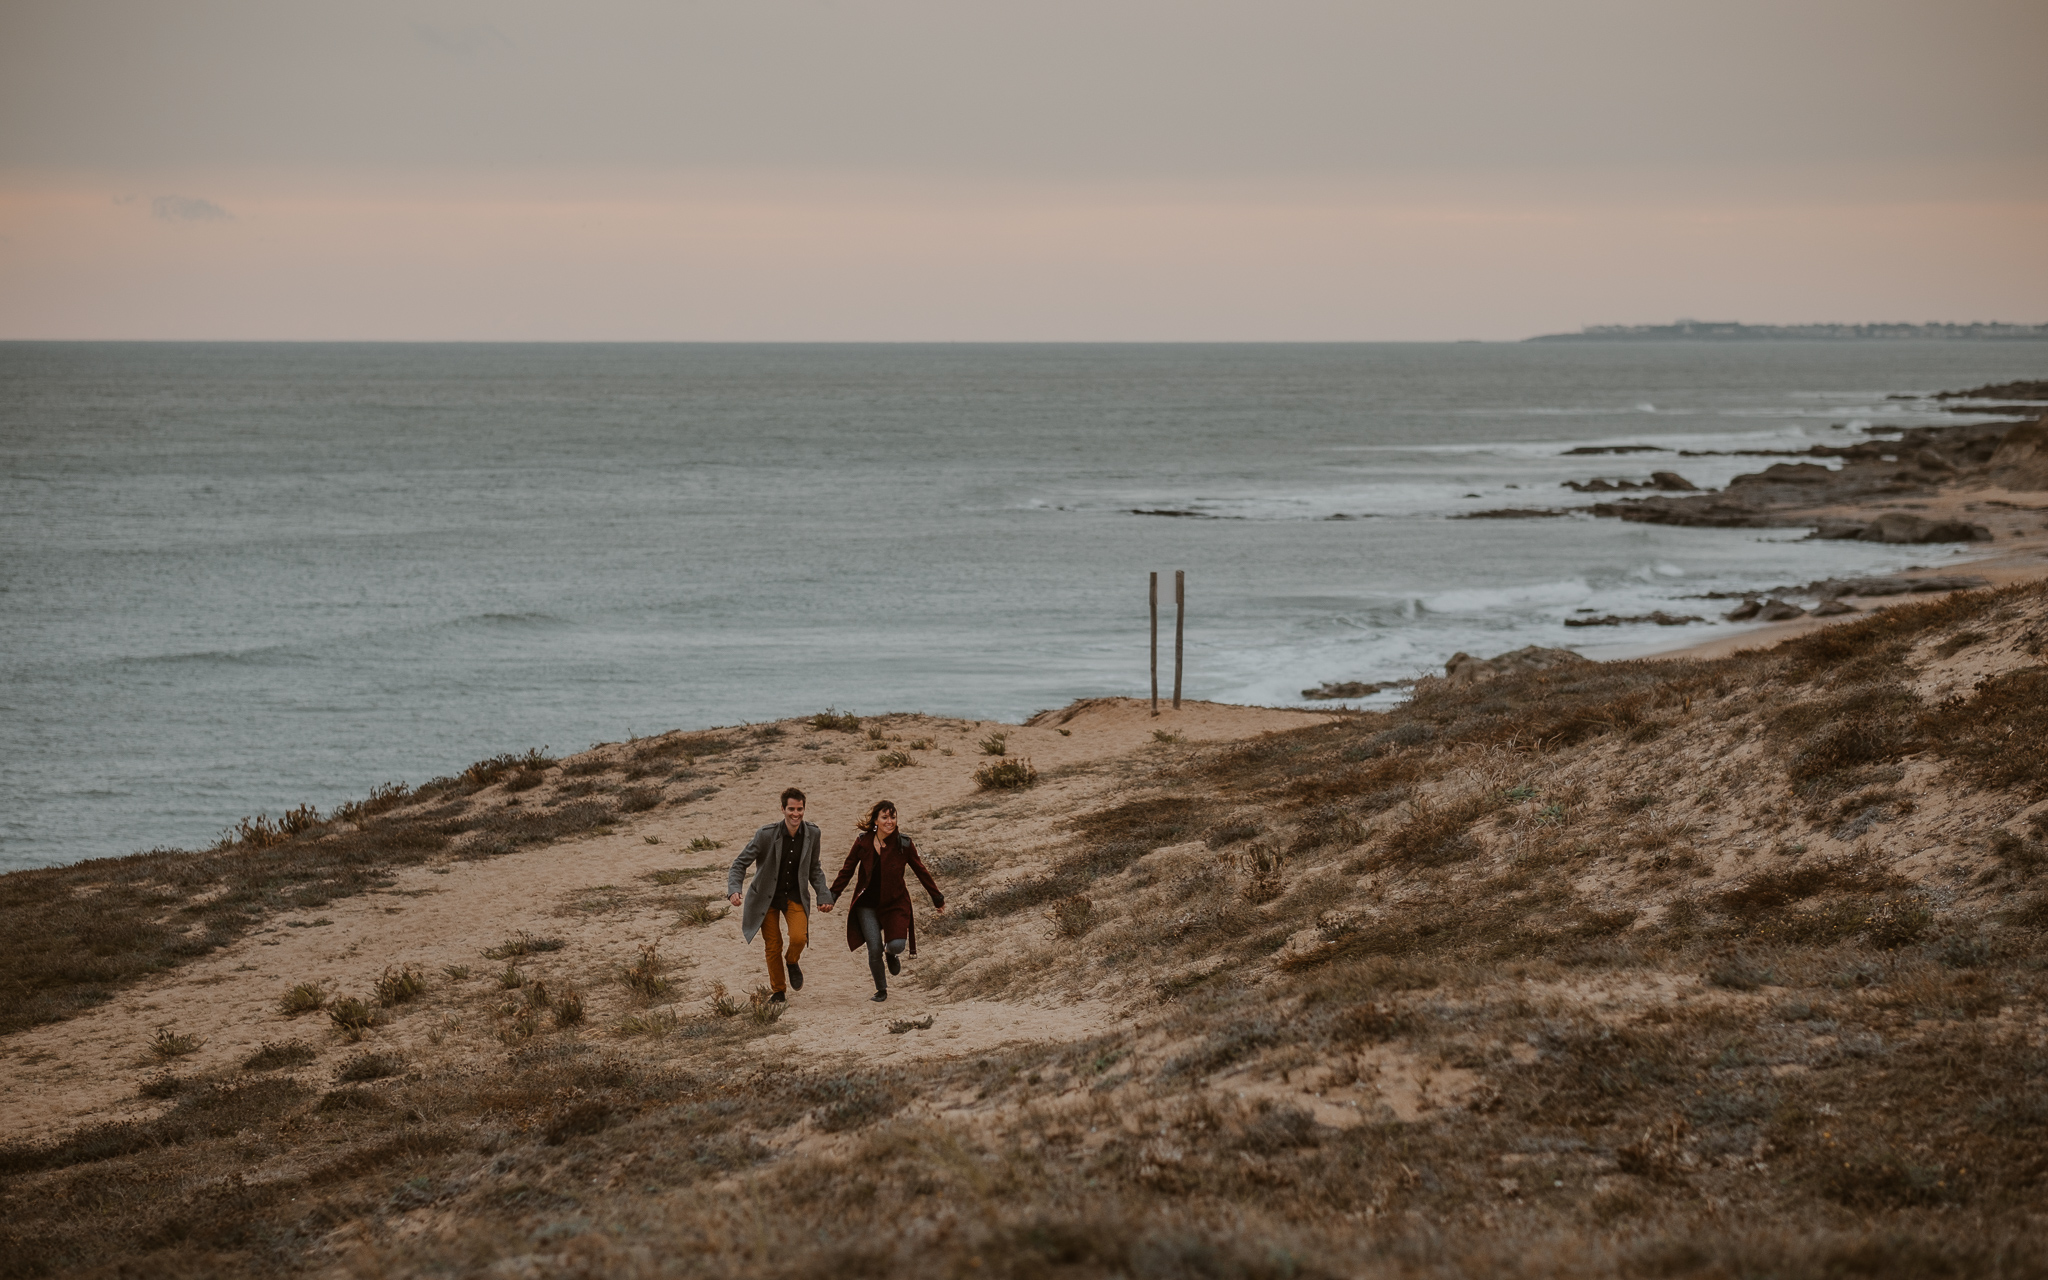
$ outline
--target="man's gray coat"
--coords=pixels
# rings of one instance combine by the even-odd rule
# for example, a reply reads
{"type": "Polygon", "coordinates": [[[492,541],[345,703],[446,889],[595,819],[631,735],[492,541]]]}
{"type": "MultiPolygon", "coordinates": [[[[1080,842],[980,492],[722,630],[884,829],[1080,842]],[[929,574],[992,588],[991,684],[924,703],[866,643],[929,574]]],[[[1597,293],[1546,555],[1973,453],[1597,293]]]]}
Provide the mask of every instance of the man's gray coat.
{"type": "MultiPolygon", "coordinates": [[[[758,869],[744,894],[741,922],[744,940],[751,942],[760,928],[775,894],[780,872],[783,823],[779,821],[760,828],[729,866],[727,896],[740,892],[747,865],[758,864],[758,869]]],[[[820,828],[807,821],[801,823],[802,851],[797,880],[806,916],[813,914],[813,893],[819,903],[830,904],[834,901],[819,859],[821,837],[820,828]]]]}

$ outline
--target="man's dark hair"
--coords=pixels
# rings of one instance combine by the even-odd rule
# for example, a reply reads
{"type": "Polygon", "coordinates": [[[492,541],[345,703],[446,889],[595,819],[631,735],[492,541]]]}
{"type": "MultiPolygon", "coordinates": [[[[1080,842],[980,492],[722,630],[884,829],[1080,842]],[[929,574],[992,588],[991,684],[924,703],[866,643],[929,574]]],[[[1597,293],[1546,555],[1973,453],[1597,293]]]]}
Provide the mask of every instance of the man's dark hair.
{"type": "Polygon", "coordinates": [[[793,799],[807,804],[807,798],[801,790],[795,787],[788,787],[781,794],[779,807],[785,807],[789,801],[793,799]]]}

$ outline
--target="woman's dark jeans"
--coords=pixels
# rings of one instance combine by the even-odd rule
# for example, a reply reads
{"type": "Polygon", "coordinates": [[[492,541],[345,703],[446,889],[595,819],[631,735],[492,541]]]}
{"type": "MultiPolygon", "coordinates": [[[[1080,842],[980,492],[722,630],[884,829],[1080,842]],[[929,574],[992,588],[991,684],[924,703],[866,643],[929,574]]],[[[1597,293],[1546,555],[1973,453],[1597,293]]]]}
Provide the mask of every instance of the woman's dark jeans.
{"type": "Polygon", "coordinates": [[[884,942],[877,914],[872,908],[855,907],[855,919],[866,942],[871,972],[877,992],[887,992],[887,974],[884,958],[885,945],[888,953],[902,955],[908,939],[898,938],[884,942]]]}

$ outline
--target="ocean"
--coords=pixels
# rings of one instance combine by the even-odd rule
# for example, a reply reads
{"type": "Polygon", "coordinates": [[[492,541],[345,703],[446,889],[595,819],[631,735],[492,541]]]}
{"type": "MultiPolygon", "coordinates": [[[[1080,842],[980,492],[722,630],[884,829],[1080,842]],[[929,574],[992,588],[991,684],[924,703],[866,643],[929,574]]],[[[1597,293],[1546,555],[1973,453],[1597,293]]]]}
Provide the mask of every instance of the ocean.
{"type": "Polygon", "coordinates": [[[1285,705],[1324,680],[1391,680],[1439,670],[1446,657],[1541,644],[1623,651],[1726,634],[1733,625],[1566,629],[1574,612],[1719,614],[1696,595],[1968,559],[1948,549],[1802,541],[1802,532],[1666,528],[1592,519],[1454,520],[1461,510],[1590,504],[1561,481],[1671,469],[1710,487],[1769,459],[1563,455],[1573,446],[1648,443],[1678,449],[1792,448],[1956,416],[1892,397],[2043,375],[2048,342],[1672,343],[1219,346],[921,346],[0,344],[0,870],[208,842],[243,815],[312,803],[324,809],[392,779],[420,782],[493,754],[837,709],[1011,720],[1085,696],[1147,693],[1147,572],[1161,572],[1169,673],[1172,570],[1187,571],[1186,696],[1285,705]]]}

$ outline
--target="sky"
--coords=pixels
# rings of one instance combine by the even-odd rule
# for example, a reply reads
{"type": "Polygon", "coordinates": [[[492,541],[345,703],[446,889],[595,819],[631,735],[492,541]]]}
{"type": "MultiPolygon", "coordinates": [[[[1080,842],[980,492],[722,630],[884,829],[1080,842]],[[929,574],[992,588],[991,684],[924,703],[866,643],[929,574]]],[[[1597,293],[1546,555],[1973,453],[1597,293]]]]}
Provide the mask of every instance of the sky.
{"type": "Polygon", "coordinates": [[[2048,320],[2048,4],[2038,0],[1018,0],[618,0],[385,3],[375,0],[0,0],[0,339],[872,341],[1347,341],[1511,339],[1605,323],[2048,320]]]}

